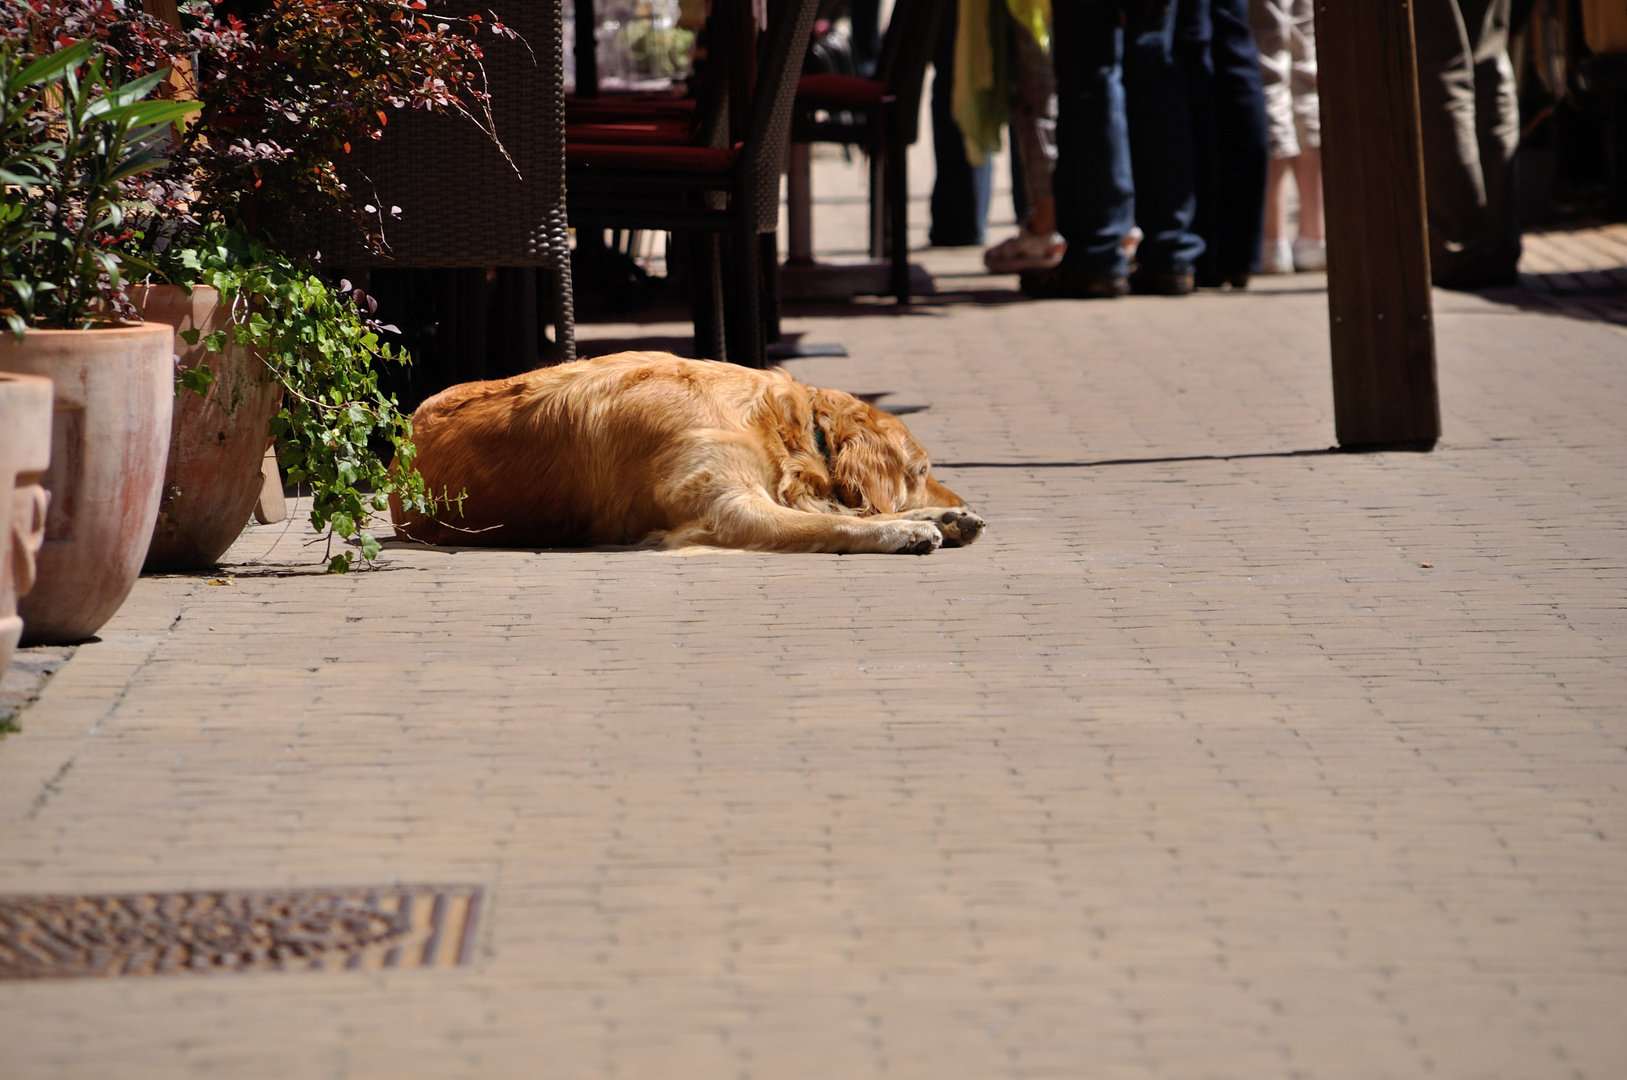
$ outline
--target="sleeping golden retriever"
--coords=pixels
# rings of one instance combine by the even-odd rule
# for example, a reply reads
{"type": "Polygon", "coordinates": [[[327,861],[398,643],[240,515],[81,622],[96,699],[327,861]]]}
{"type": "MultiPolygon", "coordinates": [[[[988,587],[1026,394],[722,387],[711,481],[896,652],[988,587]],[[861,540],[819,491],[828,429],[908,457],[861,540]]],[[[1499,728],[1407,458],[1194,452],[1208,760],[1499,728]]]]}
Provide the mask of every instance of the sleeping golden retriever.
{"type": "Polygon", "coordinates": [[[642,544],[671,548],[702,545],[784,552],[923,553],[973,542],[985,523],[929,474],[928,456],[899,419],[843,392],[804,386],[781,370],[763,371],[651,352],[628,352],[528,372],[508,379],[457,385],[425,401],[412,417],[418,467],[433,493],[449,497],[431,517],[390,504],[398,537],[436,544],[542,547],[642,544]]]}

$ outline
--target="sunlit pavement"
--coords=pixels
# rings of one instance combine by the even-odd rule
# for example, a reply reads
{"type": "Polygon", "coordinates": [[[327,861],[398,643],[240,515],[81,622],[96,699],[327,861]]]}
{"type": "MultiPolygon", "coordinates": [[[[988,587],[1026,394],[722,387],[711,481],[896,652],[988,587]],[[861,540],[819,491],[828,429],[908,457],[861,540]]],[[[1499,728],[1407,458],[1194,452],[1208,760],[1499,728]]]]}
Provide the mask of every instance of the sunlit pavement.
{"type": "MultiPolygon", "coordinates": [[[[483,899],[463,966],[0,982],[0,1074],[10,1078],[252,1077],[945,1078],[1612,1078],[1627,1074],[1620,1008],[1627,993],[1627,335],[1603,308],[1564,313],[1533,289],[1488,297],[1436,293],[1444,440],[1432,454],[1328,454],[1333,439],[1324,278],[1306,274],[1188,298],[1029,303],[980,270],[977,251],[922,252],[942,292],[924,303],[786,308],[786,331],[802,343],[841,343],[848,356],[789,361],[795,375],[902,407],[940,475],[990,522],[977,545],[921,557],[424,550],[390,544],[376,572],[324,577],[302,523],[250,528],[220,575],[146,578],[98,641],[81,647],[0,746],[0,892],[79,894],[294,887],[479,886],[483,899]]],[[[814,177],[822,258],[861,249],[858,168],[821,157],[814,177]]],[[[584,324],[582,341],[682,347],[688,326],[659,313],[641,322],[584,324]]]]}

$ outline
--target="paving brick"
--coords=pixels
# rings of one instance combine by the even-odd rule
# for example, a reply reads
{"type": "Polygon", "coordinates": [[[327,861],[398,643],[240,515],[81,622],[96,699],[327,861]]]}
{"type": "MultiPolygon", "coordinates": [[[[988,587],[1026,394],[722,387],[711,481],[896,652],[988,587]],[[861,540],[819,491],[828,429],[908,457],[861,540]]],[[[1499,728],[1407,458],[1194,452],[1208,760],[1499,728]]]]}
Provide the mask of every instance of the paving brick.
{"type": "MultiPolygon", "coordinates": [[[[482,883],[490,897],[475,964],[457,969],[0,984],[0,1076],[22,1078],[177,1077],[956,1077],[1611,1078],[1627,1073],[1619,1006],[1627,987],[1627,470],[1627,336],[1614,324],[1469,296],[1437,294],[1445,438],[1434,454],[1334,455],[1322,279],[1308,274],[1242,294],[1023,305],[972,274],[975,255],[927,253],[946,294],[901,314],[886,304],[787,311],[787,330],[847,345],[851,356],[790,362],[799,378],[930,408],[907,416],[943,474],[991,523],[979,544],[922,558],[429,550],[390,543],[378,572],[322,576],[301,523],[251,528],[229,556],[232,585],[184,576],[145,578],[99,640],[81,647],[0,746],[0,891],[84,892],[416,882],[482,883]]],[[[681,323],[583,326],[583,340],[685,336],[681,323]]]]}

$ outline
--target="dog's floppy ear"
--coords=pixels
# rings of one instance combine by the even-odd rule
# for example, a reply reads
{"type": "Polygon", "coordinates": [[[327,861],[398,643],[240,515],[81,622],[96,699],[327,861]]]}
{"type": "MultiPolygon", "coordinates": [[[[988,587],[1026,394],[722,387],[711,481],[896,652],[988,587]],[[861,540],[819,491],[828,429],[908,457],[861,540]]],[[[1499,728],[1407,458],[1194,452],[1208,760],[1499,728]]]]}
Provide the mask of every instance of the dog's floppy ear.
{"type": "Polygon", "coordinates": [[[845,506],[869,513],[891,513],[894,507],[893,477],[903,468],[898,452],[877,428],[870,406],[843,392],[820,389],[813,394],[814,423],[824,434],[835,494],[845,506]]]}
{"type": "Polygon", "coordinates": [[[786,447],[787,456],[782,462],[779,498],[784,505],[795,506],[807,499],[822,504],[830,495],[830,480],[827,472],[828,460],[820,444],[822,434],[810,438],[810,430],[815,430],[810,390],[776,369],[773,374],[785,376],[765,393],[763,421],[772,431],[773,438],[786,447]]]}

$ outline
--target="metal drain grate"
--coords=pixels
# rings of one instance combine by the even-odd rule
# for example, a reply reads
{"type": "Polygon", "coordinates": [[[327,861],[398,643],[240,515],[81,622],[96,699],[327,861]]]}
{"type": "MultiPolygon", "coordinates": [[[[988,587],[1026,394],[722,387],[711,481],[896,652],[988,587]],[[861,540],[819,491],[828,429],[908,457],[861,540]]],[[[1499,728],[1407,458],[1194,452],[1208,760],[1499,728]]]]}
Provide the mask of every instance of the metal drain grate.
{"type": "Polygon", "coordinates": [[[0,895],[0,980],[258,970],[353,970],[467,965],[471,960],[483,896],[481,886],[401,886],[393,887],[188,892],[73,896],[0,895]]]}

